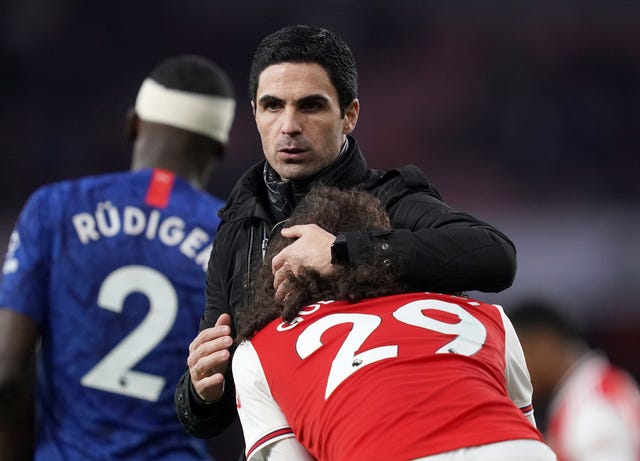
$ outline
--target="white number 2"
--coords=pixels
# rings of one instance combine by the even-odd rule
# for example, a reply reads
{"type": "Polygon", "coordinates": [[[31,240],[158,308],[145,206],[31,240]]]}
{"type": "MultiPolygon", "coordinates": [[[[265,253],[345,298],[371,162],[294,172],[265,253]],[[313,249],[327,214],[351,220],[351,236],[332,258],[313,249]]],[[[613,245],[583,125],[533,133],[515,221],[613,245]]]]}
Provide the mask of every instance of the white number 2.
{"type": "MultiPolygon", "coordinates": [[[[368,338],[382,322],[381,318],[372,314],[346,313],[338,313],[325,316],[311,324],[299,336],[296,343],[297,354],[304,360],[322,346],[321,338],[324,332],[337,325],[351,323],[353,326],[332,362],[325,392],[325,400],[348,377],[364,367],[380,360],[396,357],[398,353],[398,345],[381,346],[355,354],[368,338]]],[[[394,318],[403,323],[448,335],[456,335],[456,338],[439,348],[435,353],[454,353],[471,356],[481,349],[486,339],[486,329],[482,323],[458,304],[435,300],[419,300],[407,304],[397,309],[393,314],[394,318]],[[460,320],[456,323],[448,323],[428,317],[424,311],[439,310],[455,315],[460,320]]]]}
{"type": "Polygon", "coordinates": [[[172,327],[177,314],[178,302],[176,292],[170,281],[160,272],[145,266],[132,265],[120,268],[109,274],[102,284],[98,295],[97,304],[101,307],[117,313],[122,312],[124,301],[130,293],[139,292],[149,299],[149,311],[141,323],[87,373],[82,377],[81,382],[84,386],[150,401],[157,401],[165,383],[164,377],[136,371],[131,369],[163,340],[172,327]]]}
{"type": "Polygon", "coordinates": [[[345,323],[352,323],[353,327],[333,360],[328,379],[325,394],[326,400],[338,385],[352,374],[362,367],[380,360],[397,356],[397,345],[377,347],[357,354],[355,353],[368,337],[381,323],[381,319],[377,316],[369,314],[344,314],[332,314],[322,318],[312,324],[302,332],[297,341],[296,348],[298,354],[303,360],[322,346],[321,337],[323,333],[334,326],[345,323]]]}

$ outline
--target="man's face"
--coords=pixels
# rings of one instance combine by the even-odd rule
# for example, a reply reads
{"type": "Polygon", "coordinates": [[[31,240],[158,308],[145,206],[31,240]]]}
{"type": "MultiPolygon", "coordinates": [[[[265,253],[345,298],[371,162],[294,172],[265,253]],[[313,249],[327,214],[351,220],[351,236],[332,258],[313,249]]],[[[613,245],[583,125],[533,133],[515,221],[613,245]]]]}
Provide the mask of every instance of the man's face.
{"type": "Polygon", "coordinates": [[[341,118],[337,92],[323,67],[314,63],[280,63],[268,67],[259,75],[256,103],[252,102],[256,122],[266,159],[282,179],[301,180],[311,177],[325,168],[337,158],[345,136],[354,130],[357,121],[359,104],[356,98],[346,110],[345,116],[341,118]]]}

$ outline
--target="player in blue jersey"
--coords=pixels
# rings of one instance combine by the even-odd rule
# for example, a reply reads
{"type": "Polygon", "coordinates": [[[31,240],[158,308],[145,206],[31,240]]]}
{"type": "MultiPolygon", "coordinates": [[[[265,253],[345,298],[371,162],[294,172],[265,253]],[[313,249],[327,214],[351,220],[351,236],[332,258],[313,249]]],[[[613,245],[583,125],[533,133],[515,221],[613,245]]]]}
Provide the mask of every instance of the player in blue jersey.
{"type": "Polygon", "coordinates": [[[132,171],[84,178],[43,186],[29,198],[12,233],[0,280],[0,460],[52,461],[130,460],[197,461],[209,459],[206,441],[187,435],[176,416],[173,400],[175,385],[183,371],[190,341],[197,330],[204,303],[205,272],[222,202],[202,190],[212,170],[225,151],[236,106],[230,79],[216,64],[198,56],[180,56],[161,62],[143,82],[129,118],[133,149],[132,171]]]}

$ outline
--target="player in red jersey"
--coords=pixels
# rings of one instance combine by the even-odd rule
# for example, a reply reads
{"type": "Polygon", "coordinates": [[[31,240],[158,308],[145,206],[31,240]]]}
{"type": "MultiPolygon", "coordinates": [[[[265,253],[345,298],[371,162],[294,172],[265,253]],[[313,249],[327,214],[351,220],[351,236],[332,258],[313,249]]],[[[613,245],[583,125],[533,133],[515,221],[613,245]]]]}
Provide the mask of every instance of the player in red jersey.
{"type": "Polygon", "coordinates": [[[640,461],[640,389],[638,384],[628,372],[612,363],[604,352],[590,347],[579,330],[560,309],[549,301],[541,299],[531,299],[520,302],[512,313],[513,324],[521,338],[523,349],[529,362],[537,398],[542,403],[546,403],[546,418],[542,422],[546,439],[561,461],[596,461],[601,460],[640,461]]]}
{"type": "MultiPolygon", "coordinates": [[[[286,299],[275,297],[270,263],[271,257],[289,243],[276,232],[269,246],[262,271],[252,282],[250,307],[238,317],[238,346],[232,363],[237,392],[237,406],[244,432],[247,460],[317,459],[322,460],[539,460],[556,460],[535,426],[531,401],[532,389],[522,350],[508,318],[501,308],[460,296],[419,292],[407,293],[383,259],[354,267],[339,267],[333,276],[321,276],[315,270],[302,271],[297,277],[290,273],[285,283],[291,284],[286,299]]],[[[310,191],[286,225],[314,223],[330,232],[368,231],[383,235],[390,227],[387,216],[375,198],[366,193],[325,188],[310,191]]]]}

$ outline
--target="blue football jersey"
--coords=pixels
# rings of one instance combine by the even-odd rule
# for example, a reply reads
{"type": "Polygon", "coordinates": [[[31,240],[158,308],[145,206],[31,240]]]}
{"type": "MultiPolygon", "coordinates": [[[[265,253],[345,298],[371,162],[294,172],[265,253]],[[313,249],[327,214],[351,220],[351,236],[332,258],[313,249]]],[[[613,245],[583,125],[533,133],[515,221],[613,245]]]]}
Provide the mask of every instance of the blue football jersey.
{"type": "Polygon", "coordinates": [[[0,305],[27,315],[39,325],[42,336],[38,359],[37,404],[38,433],[35,461],[137,460],[191,461],[208,459],[206,442],[187,434],[177,418],[173,401],[175,386],[185,368],[189,344],[196,335],[205,303],[205,276],[212,240],[220,220],[216,215],[223,202],[193,188],[185,181],[165,170],[145,170],[97,176],[43,186],[32,195],[23,209],[11,238],[0,284],[0,305]]]}

